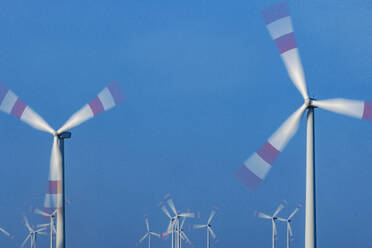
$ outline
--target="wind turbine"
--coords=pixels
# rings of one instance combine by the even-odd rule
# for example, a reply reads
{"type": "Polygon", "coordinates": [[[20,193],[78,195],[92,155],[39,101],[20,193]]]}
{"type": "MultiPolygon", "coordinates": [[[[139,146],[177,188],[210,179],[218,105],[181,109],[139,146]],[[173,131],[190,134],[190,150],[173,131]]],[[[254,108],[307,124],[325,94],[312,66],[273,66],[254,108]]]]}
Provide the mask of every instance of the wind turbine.
{"type": "Polygon", "coordinates": [[[293,212],[289,215],[287,219],[282,218],[278,217],[277,220],[284,222],[286,222],[287,226],[287,248],[290,248],[290,241],[294,240],[293,239],[293,234],[291,226],[292,219],[294,215],[298,212],[301,207],[302,207],[300,203],[293,212]]]}
{"type": "Polygon", "coordinates": [[[41,216],[47,217],[50,219],[50,223],[46,224],[43,224],[36,226],[39,227],[49,226],[50,230],[50,248],[53,248],[53,234],[56,234],[56,230],[54,222],[55,222],[54,220],[56,216],[57,210],[55,210],[51,213],[48,213],[36,208],[31,210],[33,211],[32,212],[36,214],[43,215],[41,216]]]}
{"type": "Polygon", "coordinates": [[[175,216],[171,216],[168,211],[164,205],[165,204],[161,204],[161,208],[166,215],[170,218],[170,221],[167,232],[171,231],[172,235],[172,248],[173,248],[173,242],[175,242],[175,248],[179,248],[180,246],[181,239],[180,238],[180,232],[177,231],[180,230],[180,217],[187,218],[194,218],[198,216],[198,212],[187,212],[181,213],[183,212],[178,212],[176,208],[172,199],[168,193],[167,195],[165,195],[164,199],[168,204],[174,215],[175,216]],[[174,231],[177,235],[176,234],[173,240],[174,233],[174,231]]]}
{"type": "Polygon", "coordinates": [[[213,238],[216,242],[217,239],[215,234],[212,228],[211,222],[214,217],[216,213],[216,208],[213,208],[207,222],[207,224],[198,224],[193,226],[194,229],[197,229],[206,228],[207,232],[207,248],[210,248],[210,236],[211,234],[213,238]]]}
{"type": "Polygon", "coordinates": [[[276,217],[281,210],[285,207],[286,203],[287,202],[282,202],[275,211],[272,216],[266,214],[261,212],[256,212],[256,216],[259,218],[268,219],[270,219],[272,223],[272,247],[275,248],[275,241],[277,238],[277,234],[276,221],[278,218],[276,217]]]}
{"type": "Polygon", "coordinates": [[[119,85],[115,80],[101,91],[90,103],[85,105],[68,119],[62,127],[57,130],[55,130],[39,115],[28,106],[16,95],[2,83],[0,83],[0,110],[12,115],[30,125],[36,129],[47,132],[53,135],[53,143],[50,162],[50,167],[47,191],[44,207],[53,211],[57,208],[57,221],[56,248],[65,248],[65,216],[64,167],[64,139],[70,138],[71,134],[68,130],[81,124],[91,118],[102,112],[110,109],[123,101],[124,97],[119,85]]]}
{"type": "Polygon", "coordinates": [[[148,217],[149,216],[145,215],[145,220],[147,232],[138,242],[138,246],[147,236],[148,238],[148,248],[151,248],[151,236],[155,236],[160,238],[160,234],[153,232],[150,231],[149,220],[148,222],[148,217]]]}
{"type": "Polygon", "coordinates": [[[45,231],[44,233],[43,231],[47,228],[45,227],[35,230],[31,227],[26,216],[24,216],[24,223],[29,232],[29,233],[26,237],[26,238],[21,245],[21,248],[26,244],[29,239],[30,239],[30,247],[32,248],[36,248],[37,235],[39,234],[46,235],[45,231]]]}
{"type": "Polygon", "coordinates": [[[304,101],[303,105],[294,112],[267,141],[264,145],[260,148],[249,158],[244,163],[237,171],[236,175],[239,181],[249,188],[254,190],[263,181],[273,164],[279,153],[283,151],[286,145],[296,132],[298,128],[300,120],[304,112],[307,111],[307,131],[306,154],[306,204],[305,237],[305,248],[312,248],[316,247],[316,226],[315,203],[315,168],[314,159],[315,155],[314,150],[314,111],[317,107],[341,114],[347,115],[361,119],[372,120],[372,102],[366,102],[354,100],[341,99],[317,100],[309,98],[307,91],[304,75],[297,47],[294,36],[293,29],[287,3],[279,3],[262,11],[262,17],[271,36],[278,48],[290,78],[303,97],[304,101]]]}

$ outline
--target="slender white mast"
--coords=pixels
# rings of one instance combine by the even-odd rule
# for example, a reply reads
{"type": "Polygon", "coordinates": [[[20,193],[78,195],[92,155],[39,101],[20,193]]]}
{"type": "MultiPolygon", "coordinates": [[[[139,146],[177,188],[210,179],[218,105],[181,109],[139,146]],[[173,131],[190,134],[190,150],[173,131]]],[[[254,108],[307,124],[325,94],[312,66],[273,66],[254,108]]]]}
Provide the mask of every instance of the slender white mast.
{"type": "Polygon", "coordinates": [[[315,201],[315,166],[314,159],[315,155],[314,150],[314,107],[311,107],[311,101],[308,107],[307,120],[307,132],[306,155],[306,205],[305,234],[305,248],[316,248],[316,224],[315,201]]]}
{"type": "Polygon", "coordinates": [[[210,248],[210,239],[209,226],[207,226],[207,248],[210,248]]]}
{"type": "Polygon", "coordinates": [[[275,221],[276,220],[272,219],[272,248],[275,248],[275,221]]]}
{"type": "Polygon", "coordinates": [[[61,162],[60,166],[61,172],[61,186],[60,184],[61,190],[61,201],[63,201],[59,204],[59,208],[57,208],[57,219],[56,244],[56,248],[65,248],[65,193],[64,180],[65,176],[64,171],[64,139],[72,137],[70,132],[63,132],[57,136],[58,138],[59,147],[61,156],[61,162]]]}

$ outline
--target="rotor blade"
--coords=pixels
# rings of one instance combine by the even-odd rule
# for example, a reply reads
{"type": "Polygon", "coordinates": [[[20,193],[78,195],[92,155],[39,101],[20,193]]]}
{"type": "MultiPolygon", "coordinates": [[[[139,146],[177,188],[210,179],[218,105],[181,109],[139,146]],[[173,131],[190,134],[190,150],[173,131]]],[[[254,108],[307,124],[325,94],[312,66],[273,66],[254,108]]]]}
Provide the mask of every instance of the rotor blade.
{"type": "Polygon", "coordinates": [[[31,235],[32,234],[28,234],[26,238],[23,242],[20,247],[23,248],[21,247],[25,247],[24,246],[27,242],[31,235]]]}
{"type": "Polygon", "coordinates": [[[185,216],[182,220],[180,227],[181,231],[183,227],[186,219],[185,216]]]}
{"type": "Polygon", "coordinates": [[[148,235],[148,233],[146,233],[138,242],[139,245],[148,235]]]}
{"type": "Polygon", "coordinates": [[[186,233],[185,234],[182,230],[181,232],[181,238],[183,238],[186,242],[187,243],[190,245],[192,244],[190,240],[187,236],[186,233]]]}
{"type": "Polygon", "coordinates": [[[47,229],[48,228],[44,227],[42,228],[41,228],[35,231],[36,232],[38,233],[39,232],[43,231],[47,229]]]}
{"type": "Polygon", "coordinates": [[[85,105],[78,111],[69,118],[66,122],[58,131],[58,133],[62,133],[62,132],[70,129],[77,126],[91,118],[102,112],[110,109],[124,101],[124,96],[119,84],[115,81],[114,81],[101,91],[90,103],[85,105]]]}
{"type": "Polygon", "coordinates": [[[11,237],[10,233],[9,233],[4,229],[0,227],[0,231],[9,237],[11,237]]]}
{"type": "Polygon", "coordinates": [[[49,234],[46,232],[37,232],[37,234],[45,235],[49,234]]]}
{"type": "Polygon", "coordinates": [[[270,216],[264,213],[260,212],[258,212],[256,211],[255,215],[257,216],[255,217],[266,219],[272,219],[272,216],[270,216]]]}
{"type": "Polygon", "coordinates": [[[278,207],[275,212],[274,211],[273,217],[277,217],[275,216],[286,206],[287,202],[285,201],[283,201],[278,207]]]}
{"type": "Polygon", "coordinates": [[[291,226],[289,221],[287,224],[288,232],[289,230],[290,240],[293,240],[293,234],[291,226]]]}
{"type": "Polygon", "coordinates": [[[167,231],[169,234],[172,230],[173,221],[171,220],[170,220],[167,230],[167,231]]]}
{"type": "Polygon", "coordinates": [[[270,7],[262,11],[262,16],[265,24],[272,38],[275,42],[278,48],[285,66],[292,81],[303,97],[305,99],[309,99],[308,95],[306,85],[304,74],[297,46],[295,40],[291,19],[288,8],[287,3],[283,2],[270,7]]]}
{"type": "Polygon", "coordinates": [[[293,216],[297,213],[302,206],[300,203],[293,212],[289,215],[288,220],[291,220],[293,216]]]}
{"type": "Polygon", "coordinates": [[[149,216],[145,215],[145,219],[146,227],[147,231],[150,232],[149,221],[148,222],[148,217],[149,216]]]}
{"type": "Polygon", "coordinates": [[[284,222],[287,222],[287,219],[282,218],[278,217],[277,216],[277,220],[284,222]]]}
{"type": "Polygon", "coordinates": [[[178,215],[178,216],[186,218],[195,218],[199,215],[198,214],[197,212],[184,212],[186,213],[182,213],[178,215]]]}
{"type": "Polygon", "coordinates": [[[168,194],[166,195],[165,195],[164,199],[168,204],[171,209],[175,215],[177,215],[177,211],[176,209],[173,201],[169,194],[168,194]]]}
{"type": "Polygon", "coordinates": [[[25,215],[23,216],[24,220],[24,223],[27,228],[31,233],[33,230],[30,225],[27,217],[25,215]]]}
{"type": "Polygon", "coordinates": [[[50,226],[50,223],[45,223],[47,224],[37,224],[36,227],[38,228],[43,227],[50,226]]]}
{"type": "Polygon", "coordinates": [[[363,119],[372,121],[372,102],[367,102],[355,100],[344,99],[340,98],[335,98],[337,99],[330,99],[317,101],[317,100],[312,101],[312,104],[317,107],[325,109],[329,111],[330,111],[341,114],[346,115],[360,119],[363,119]]]}
{"type": "Polygon", "coordinates": [[[148,232],[152,235],[160,238],[162,236],[160,234],[153,232],[148,232]]]}
{"type": "Polygon", "coordinates": [[[208,227],[208,229],[214,240],[215,239],[216,241],[216,236],[214,232],[211,227],[208,227]]]}
{"type": "Polygon", "coordinates": [[[62,188],[62,158],[61,153],[59,147],[59,140],[57,136],[54,136],[52,149],[51,154],[49,174],[48,182],[47,191],[44,202],[44,208],[54,211],[57,207],[58,208],[62,207],[62,194],[61,196],[62,188]]]}
{"type": "Polygon", "coordinates": [[[207,227],[207,225],[197,224],[195,225],[193,225],[194,230],[195,229],[198,229],[207,227]]]}
{"type": "Polygon", "coordinates": [[[50,214],[47,213],[37,208],[36,208],[32,209],[32,211],[33,213],[41,215],[46,217],[50,217],[50,214]]]}
{"type": "Polygon", "coordinates": [[[235,174],[238,180],[244,185],[251,190],[255,190],[264,179],[268,173],[277,157],[283,150],[289,141],[298,130],[299,123],[304,112],[307,106],[304,103],[300,108],[295,111],[279,128],[268,140],[265,144],[248,159],[244,163],[236,172],[235,174]]]}
{"type": "Polygon", "coordinates": [[[2,83],[0,83],[0,110],[4,112],[12,115],[33,127],[39,130],[51,133],[54,133],[54,131],[45,120],[28,106],[24,102],[2,83]]]}
{"type": "Polygon", "coordinates": [[[163,212],[167,215],[169,219],[173,219],[172,218],[168,210],[164,204],[162,203],[160,203],[160,207],[163,212]]]}
{"type": "Polygon", "coordinates": [[[277,232],[276,224],[274,220],[272,220],[272,224],[274,236],[275,239],[277,239],[277,235],[278,237],[277,232]]]}
{"type": "Polygon", "coordinates": [[[210,224],[212,220],[216,213],[216,209],[214,208],[213,208],[207,222],[208,226],[210,224]]]}

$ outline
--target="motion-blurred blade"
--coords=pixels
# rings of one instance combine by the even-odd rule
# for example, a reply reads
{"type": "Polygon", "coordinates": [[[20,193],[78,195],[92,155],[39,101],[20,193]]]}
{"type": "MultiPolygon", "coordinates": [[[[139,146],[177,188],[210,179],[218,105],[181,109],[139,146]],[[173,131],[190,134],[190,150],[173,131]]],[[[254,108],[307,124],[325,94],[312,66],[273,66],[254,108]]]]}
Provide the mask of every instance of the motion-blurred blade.
{"type": "Polygon", "coordinates": [[[243,166],[240,167],[235,174],[238,180],[244,185],[251,190],[255,190],[264,179],[268,173],[272,166],[279,153],[282,152],[287,144],[297,131],[299,126],[299,123],[304,112],[307,106],[304,103],[300,108],[295,111],[279,128],[268,140],[265,144],[248,159],[244,162],[243,166]]]}
{"type": "Polygon", "coordinates": [[[278,217],[277,216],[277,220],[284,222],[287,222],[287,219],[282,218],[278,217]]]}
{"type": "Polygon", "coordinates": [[[11,237],[10,233],[9,233],[4,229],[0,227],[0,232],[1,232],[8,236],[9,237],[11,237]]]}
{"type": "Polygon", "coordinates": [[[169,194],[168,194],[166,195],[165,195],[164,199],[168,204],[171,209],[175,215],[177,215],[177,211],[176,209],[173,201],[169,194]]]}
{"type": "Polygon", "coordinates": [[[149,221],[148,222],[148,217],[149,216],[145,215],[145,219],[146,227],[147,231],[150,232],[149,221]]]}
{"type": "Polygon", "coordinates": [[[32,210],[33,213],[41,215],[46,217],[50,217],[50,214],[47,213],[37,208],[36,208],[32,210]]]}
{"type": "Polygon", "coordinates": [[[154,232],[150,232],[151,235],[155,236],[160,238],[162,236],[159,234],[154,232]]]}
{"type": "Polygon", "coordinates": [[[277,240],[277,235],[278,237],[277,232],[276,224],[274,220],[272,220],[272,226],[275,240],[276,238],[277,240]]]}
{"type": "Polygon", "coordinates": [[[197,224],[195,225],[193,225],[194,230],[195,229],[198,229],[207,227],[207,225],[197,224]]]}
{"type": "Polygon", "coordinates": [[[54,133],[54,131],[45,120],[34,111],[28,106],[16,95],[2,83],[0,83],[0,110],[4,112],[12,115],[33,127],[39,130],[51,133],[54,133]]]}
{"type": "Polygon", "coordinates": [[[48,228],[45,227],[38,229],[34,232],[37,232],[38,233],[43,231],[47,229],[48,228]]]}
{"type": "Polygon", "coordinates": [[[139,245],[149,234],[147,232],[138,242],[139,245]]]}
{"type": "Polygon", "coordinates": [[[194,218],[198,215],[197,214],[196,212],[185,212],[187,213],[182,213],[178,215],[179,217],[190,218],[194,218]]]}
{"type": "Polygon", "coordinates": [[[302,205],[299,204],[293,212],[289,215],[288,220],[291,220],[294,215],[298,212],[302,205]]]}
{"type": "Polygon", "coordinates": [[[258,218],[268,219],[272,219],[272,216],[270,216],[264,213],[256,211],[255,214],[258,218]]]}
{"type": "Polygon", "coordinates": [[[43,227],[47,227],[51,225],[48,223],[44,223],[46,224],[37,224],[36,227],[38,228],[43,227]]]}
{"type": "Polygon", "coordinates": [[[277,217],[275,216],[284,208],[287,203],[286,201],[283,201],[278,207],[275,212],[274,211],[273,217],[277,217]]]}
{"type": "Polygon", "coordinates": [[[70,117],[67,121],[58,131],[58,133],[62,133],[62,132],[70,129],[77,126],[100,113],[108,110],[112,108],[120,103],[124,101],[124,96],[119,84],[115,81],[114,81],[101,91],[90,103],[85,105],[78,111],[70,117]]]}
{"type": "Polygon", "coordinates": [[[293,234],[291,226],[289,221],[287,224],[288,232],[289,230],[290,240],[293,240],[293,234]]]}
{"type": "Polygon", "coordinates": [[[210,224],[212,220],[216,213],[216,209],[214,208],[213,208],[207,222],[208,226],[210,224]]]}
{"type": "Polygon", "coordinates": [[[185,234],[182,230],[181,232],[180,235],[181,233],[181,238],[183,238],[186,242],[187,244],[191,245],[192,244],[190,240],[186,234],[186,232],[185,234]]]}
{"type": "Polygon", "coordinates": [[[23,216],[24,220],[24,223],[27,228],[29,231],[29,232],[33,232],[33,230],[30,225],[27,217],[25,215],[23,216]]]}
{"type": "Polygon", "coordinates": [[[51,154],[49,174],[48,182],[47,191],[44,203],[44,207],[49,210],[53,211],[58,208],[62,208],[62,197],[61,192],[62,194],[62,159],[59,147],[59,140],[55,135],[54,137],[53,144],[51,154]]]}
{"type": "Polygon", "coordinates": [[[360,119],[363,119],[372,121],[372,102],[367,102],[355,100],[344,99],[340,98],[335,98],[337,99],[319,100],[321,101],[315,100],[313,101],[313,105],[320,108],[326,109],[326,110],[341,114],[346,115],[360,119]]]}
{"type": "Polygon", "coordinates": [[[216,241],[216,236],[214,232],[211,227],[208,226],[208,229],[214,240],[215,239],[216,241]]]}
{"type": "Polygon", "coordinates": [[[184,217],[181,222],[180,228],[182,231],[186,218],[184,217]]]}
{"type": "Polygon", "coordinates": [[[291,19],[288,8],[287,3],[279,3],[262,11],[262,16],[266,26],[272,38],[275,42],[278,48],[285,66],[292,81],[305,100],[308,96],[304,74],[298,50],[295,40],[291,19]]]}
{"type": "Polygon", "coordinates": [[[28,234],[26,238],[23,242],[20,247],[22,247],[20,248],[24,247],[28,240],[31,236],[31,234],[28,234]]]}
{"type": "Polygon", "coordinates": [[[164,204],[162,203],[160,203],[160,207],[163,212],[167,215],[169,219],[173,219],[172,218],[168,210],[164,204]]]}

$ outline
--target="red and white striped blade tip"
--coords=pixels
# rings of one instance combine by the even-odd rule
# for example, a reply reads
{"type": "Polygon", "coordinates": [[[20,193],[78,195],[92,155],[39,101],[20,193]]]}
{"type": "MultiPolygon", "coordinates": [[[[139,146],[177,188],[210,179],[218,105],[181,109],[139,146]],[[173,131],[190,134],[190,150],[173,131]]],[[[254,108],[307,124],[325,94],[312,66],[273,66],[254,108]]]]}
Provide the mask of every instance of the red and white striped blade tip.
{"type": "Polygon", "coordinates": [[[105,88],[89,103],[85,105],[78,111],[71,116],[66,122],[57,132],[61,133],[79,125],[88,120],[92,118],[100,113],[108,110],[114,107],[124,101],[124,95],[121,89],[119,84],[115,81],[114,81],[105,88]]]}
{"type": "Polygon", "coordinates": [[[267,28],[272,38],[276,44],[289,75],[292,81],[305,100],[308,96],[304,74],[303,69],[298,50],[297,45],[295,40],[293,28],[288,8],[287,3],[283,2],[270,7],[262,11],[262,17],[267,28]]]}
{"type": "Polygon", "coordinates": [[[0,110],[6,113],[10,114],[31,126],[36,129],[50,133],[54,134],[54,129],[50,127],[50,125],[39,115],[27,105],[12,91],[4,85],[5,84],[0,83],[0,110]]]}
{"type": "Polygon", "coordinates": [[[262,181],[263,181],[270,170],[274,162],[279,155],[284,149],[287,144],[297,131],[300,123],[301,118],[307,106],[304,104],[294,112],[276,131],[261,148],[260,148],[250,157],[246,160],[240,168],[236,171],[235,175],[238,180],[246,187],[251,190],[256,190],[262,181]]]}

